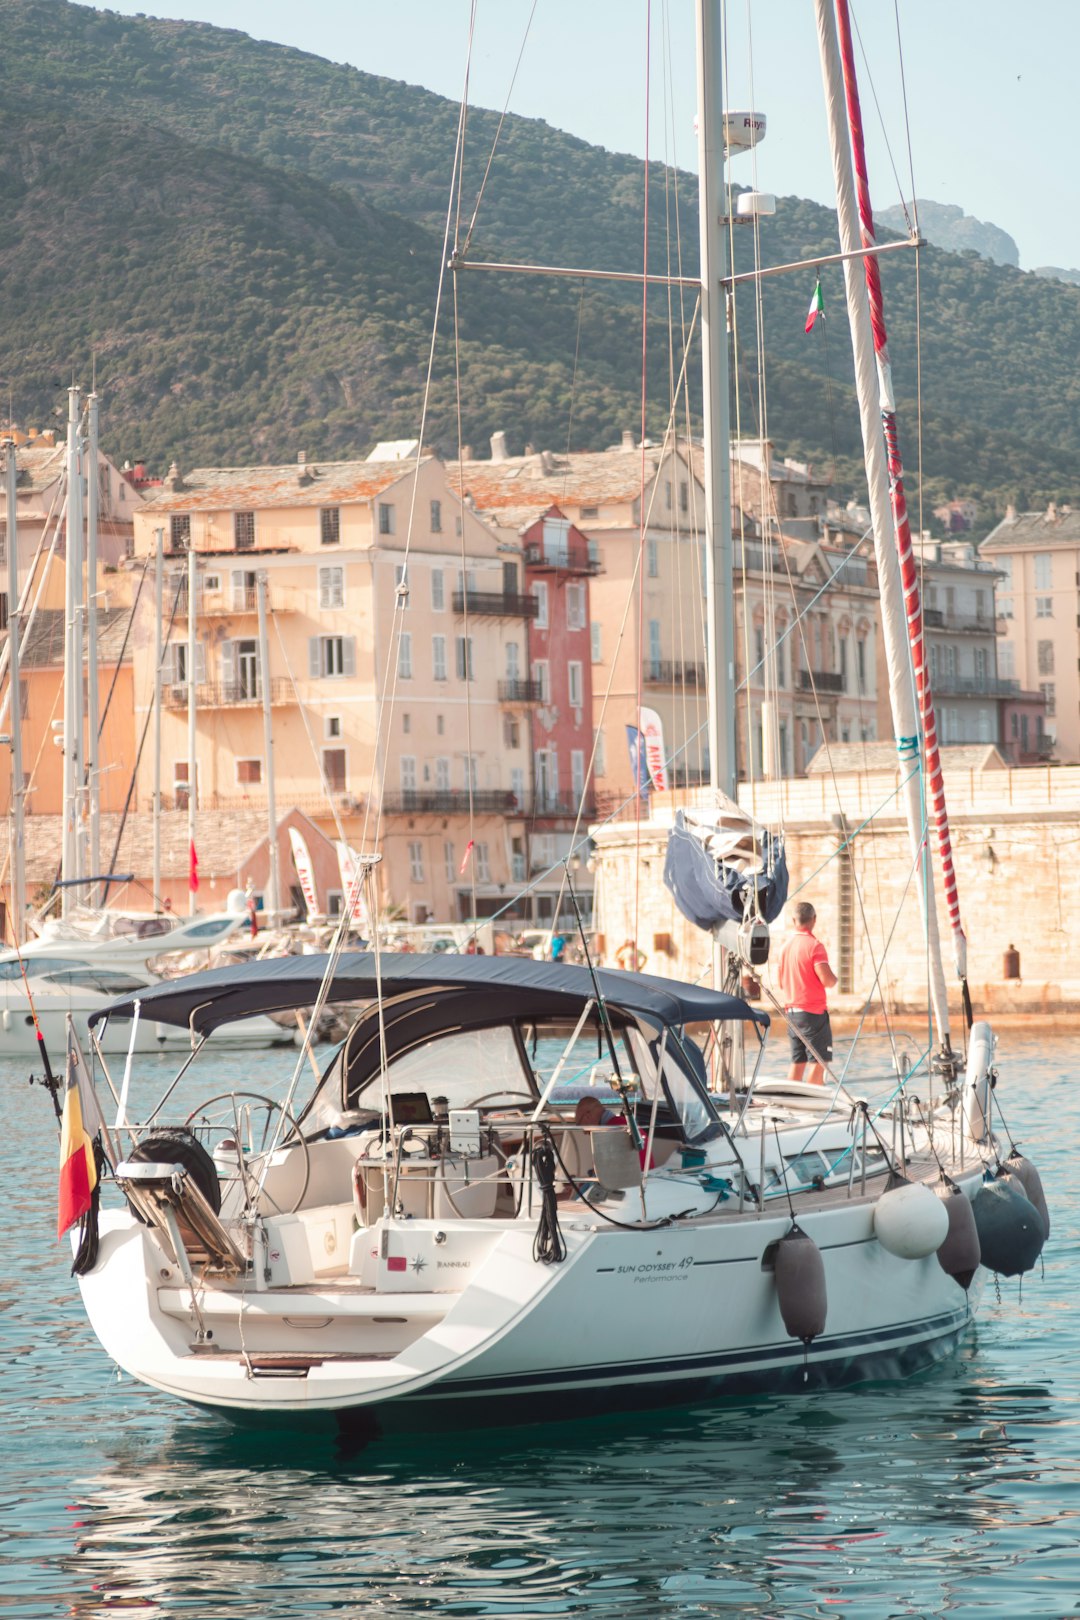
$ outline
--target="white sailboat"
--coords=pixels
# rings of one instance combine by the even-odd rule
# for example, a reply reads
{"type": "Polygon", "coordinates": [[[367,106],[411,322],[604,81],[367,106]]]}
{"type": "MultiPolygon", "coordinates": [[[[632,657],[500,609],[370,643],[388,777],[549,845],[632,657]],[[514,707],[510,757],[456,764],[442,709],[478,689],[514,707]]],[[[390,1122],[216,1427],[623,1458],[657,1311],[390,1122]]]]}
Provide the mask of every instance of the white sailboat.
{"type": "MultiPolygon", "coordinates": [[[[643,975],[513,958],[379,954],[379,950],[274,960],[186,979],[119,1002],[108,1015],[109,1030],[135,1015],[206,1039],[226,1023],[300,1007],[361,1003],[347,1039],[306,1094],[301,1060],[283,1097],[208,1088],[208,1100],[167,1126],[160,1104],[138,1116],[125,1095],[104,1147],[123,1206],[103,1211],[79,1248],[80,1289],[103,1348],[130,1375],[159,1390],[235,1418],[304,1419],[321,1412],[370,1430],[399,1422],[488,1422],[756,1389],[804,1388],[905,1373],[949,1352],[969,1327],[984,1265],[1011,1274],[1031,1267],[1049,1229],[1034,1168],[1010,1150],[995,1106],[992,1032],[976,1024],[965,1063],[940,1066],[922,1102],[899,1084],[878,1115],[844,1092],[797,1086],[786,1094],[757,1084],[768,1019],[735,994],[643,975]],[[709,1086],[709,1062],[736,1034],[755,1059],[744,1082],[720,1093],[709,1086]]],[[[721,47],[718,0],[700,0],[698,15],[702,244],[712,662],[722,671],[730,645],[726,398],[719,228],[723,126],[714,96],[721,47]]],[[[734,776],[731,706],[717,691],[711,712],[713,785],[722,791],[734,776]]],[[[832,0],[816,0],[824,52],[835,61],[832,0]]],[[[83,1078],[82,1118],[101,1117],[83,1078]]]]}

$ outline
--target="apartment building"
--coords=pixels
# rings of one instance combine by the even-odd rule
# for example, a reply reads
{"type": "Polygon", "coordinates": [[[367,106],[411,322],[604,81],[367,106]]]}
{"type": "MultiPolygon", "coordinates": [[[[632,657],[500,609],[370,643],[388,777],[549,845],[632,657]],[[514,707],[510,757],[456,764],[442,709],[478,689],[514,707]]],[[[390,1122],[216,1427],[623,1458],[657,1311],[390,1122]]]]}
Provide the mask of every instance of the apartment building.
{"type": "MultiPolygon", "coordinates": [[[[512,703],[502,685],[504,670],[528,668],[528,625],[537,613],[536,599],[523,590],[520,545],[509,545],[454,496],[441,463],[408,444],[378,447],[378,459],[336,463],[305,459],[277,467],[172,469],[135,517],[136,562],[153,553],[160,532],[166,561],[165,620],[171,627],[165,659],[163,789],[166,805],[185,805],[190,787],[187,736],[189,552],[196,553],[197,816],[264,802],[271,768],[279,812],[298,807],[332,837],[338,822],[353,846],[379,851],[381,900],[412,922],[495,915],[507,903],[513,840],[526,815],[530,740],[525,727],[510,739],[502,722],[512,703]],[[273,759],[264,757],[263,692],[272,711],[273,759]],[[258,612],[261,581],[266,589],[268,636],[260,645],[258,612]]],[[[153,644],[144,636],[136,655],[136,701],[144,711],[153,698],[153,644]]],[[[152,803],[152,766],[145,757],[138,776],[140,805],[152,803]]]]}
{"type": "Polygon", "coordinates": [[[1080,511],[1051,503],[1045,511],[1020,513],[1010,506],[1003,521],[981,542],[980,557],[998,572],[996,611],[1000,636],[1000,674],[1022,692],[1038,694],[1043,704],[1042,716],[1030,715],[1023,704],[1009,704],[1003,745],[1016,763],[1025,755],[1067,763],[1080,762],[1080,511]]]}

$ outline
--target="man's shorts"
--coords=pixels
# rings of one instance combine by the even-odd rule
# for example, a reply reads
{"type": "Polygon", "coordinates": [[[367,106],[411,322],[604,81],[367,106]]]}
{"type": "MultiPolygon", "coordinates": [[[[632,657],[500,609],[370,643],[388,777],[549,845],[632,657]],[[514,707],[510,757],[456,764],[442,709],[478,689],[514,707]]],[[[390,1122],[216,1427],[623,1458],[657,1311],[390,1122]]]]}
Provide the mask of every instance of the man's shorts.
{"type": "Polygon", "coordinates": [[[821,1062],[831,1063],[833,1056],[833,1039],[828,1011],[820,1014],[791,1009],[788,1014],[791,1061],[797,1064],[821,1062]]]}

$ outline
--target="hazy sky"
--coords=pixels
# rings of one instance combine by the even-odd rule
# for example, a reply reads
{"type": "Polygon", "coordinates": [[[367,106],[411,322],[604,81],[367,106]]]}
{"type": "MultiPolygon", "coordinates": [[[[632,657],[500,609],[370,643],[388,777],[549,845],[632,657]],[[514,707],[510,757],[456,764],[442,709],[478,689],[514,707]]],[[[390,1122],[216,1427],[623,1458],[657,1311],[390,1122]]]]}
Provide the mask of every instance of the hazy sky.
{"type": "MultiPolygon", "coordinates": [[[[1043,265],[1080,267],[1080,218],[1075,181],[1062,172],[1076,151],[1080,106],[1076,66],[1080,38],[1080,0],[895,0],[851,0],[866,57],[860,64],[875,207],[885,208],[914,192],[994,223],[1017,239],[1023,269],[1043,265]],[[910,121],[909,136],[901,86],[901,49],[910,121]]],[[[209,21],[460,98],[465,64],[469,0],[324,0],[304,7],[291,0],[159,0],[112,0],[111,9],[209,21]]],[[[648,0],[538,0],[510,107],[614,150],[644,153],[648,0]]],[[[769,136],[757,155],[756,177],[746,156],[738,161],[733,178],[772,192],[832,202],[811,0],[731,0],[729,106],[753,105],[768,116],[769,136]]],[[[650,155],[694,167],[692,0],[652,0],[650,155]]],[[[500,109],[505,101],[534,0],[478,0],[470,100],[500,109]]]]}

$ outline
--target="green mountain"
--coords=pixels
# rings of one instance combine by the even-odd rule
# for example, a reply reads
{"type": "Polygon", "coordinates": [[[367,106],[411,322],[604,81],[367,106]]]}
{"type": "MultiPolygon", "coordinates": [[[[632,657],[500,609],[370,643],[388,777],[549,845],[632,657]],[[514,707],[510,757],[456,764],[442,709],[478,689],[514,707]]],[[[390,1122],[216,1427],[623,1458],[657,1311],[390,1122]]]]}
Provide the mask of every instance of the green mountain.
{"type": "MultiPolygon", "coordinates": [[[[193,465],[364,453],[375,438],[417,434],[434,319],[458,107],[431,93],[211,26],[115,16],[58,0],[0,0],[0,296],[4,313],[0,384],[23,421],[63,413],[67,381],[97,376],[106,448],[116,456],[193,465]]],[[[882,260],[912,510],[920,442],[926,512],[944,496],[974,495],[987,510],[1075,498],[1080,398],[1072,356],[1080,346],[1080,288],[928,247],[921,252],[922,411],[917,406],[915,254],[898,251],[882,260]]],[[[640,424],[641,296],[633,287],[464,272],[444,293],[424,438],[448,456],[504,428],[513,447],[600,448],[640,424]]],[[[478,208],[468,255],[609,268],[638,268],[642,258],[643,166],[528,119],[507,119],[478,208]]],[[[859,489],[859,455],[839,270],[825,273],[826,335],[802,333],[814,272],[769,279],[762,285],[768,392],[758,386],[752,291],[738,294],[742,431],[756,434],[763,414],[779,450],[836,470],[841,488],[859,489]]],[[[650,267],[695,273],[697,230],[694,180],[650,172],[650,267]]],[[[660,435],[693,301],[653,292],[648,302],[649,433],[660,435]]],[[[766,264],[835,251],[835,220],[824,207],[787,197],[760,234],[766,264]]],[[[471,218],[498,123],[495,113],[472,110],[466,139],[462,219],[471,218]]],[[[750,268],[751,232],[737,232],[737,269],[750,268]]]]}

